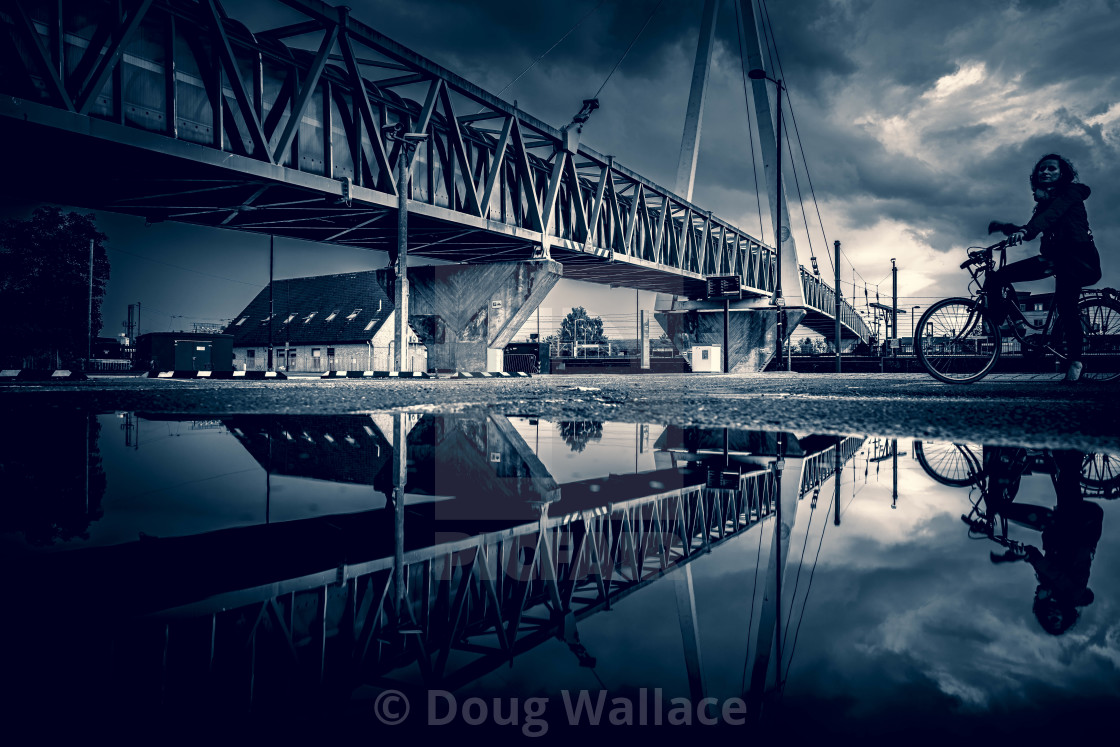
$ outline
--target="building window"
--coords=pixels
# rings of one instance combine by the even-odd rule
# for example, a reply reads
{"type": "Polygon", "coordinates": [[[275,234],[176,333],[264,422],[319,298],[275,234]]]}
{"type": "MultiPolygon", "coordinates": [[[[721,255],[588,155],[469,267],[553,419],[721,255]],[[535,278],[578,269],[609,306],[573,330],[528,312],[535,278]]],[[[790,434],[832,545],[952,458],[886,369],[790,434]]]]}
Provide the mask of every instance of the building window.
{"type": "Polygon", "coordinates": [[[701,349],[701,359],[704,360],[708,360],[709,358],[709,350],[705,349],[701,349]]]}
{"type": "Polygon", "coordinates": [[[327,347],[327,353],[328,357],[334,357],[336,353],[335,352],[335,348],[331,347],[327,347]]]}
{"type": "Polygon", "coordinates": [[[329,322],[333,320],[339,313],[341,311],[338,309],[334,309],[325,319],[324,321],[329,322]]]}
{"type": "Polygon", "coordinates": [[[241,317],[235,324],[235,326],[240,326],[249,318],[247,317],[241,317]]]}
{"type": "Polygon", "coordinates": [[[311,353],[312,357],[317,359],[321,357],[321,350],[318,348],[313,348],[311,353]]]}
{"type": "Polygon", "coordinates": [[[367,324],[364,329],[366,331],[370,331],[376,323],[376,319],[374,319],[367,323],[367,324]]]}
{"type": "Polygon", "coordinates": [[[302,320],[305,324],[310,322],[313,317],[318,313],[316,312],[311,312],[302,320]]]}
{"type": "Polygon", "coordinates": [[[362,310],[361,308],[357,308],[347,316],[347,321],[352,321],[359,315],[362,310]]]}
{"type": "Polygon", "coordinates": [[[251,361],[255,361],[255,349],[248,349],[246,352],[247,359],[251,361]]]}
{"type": "Polygon", "coordinates": [[[293,314],[289,314],[286,319],[281,323],[283,324],[287,324],[293,320],[295,316],[294,312],[293,314]]]}

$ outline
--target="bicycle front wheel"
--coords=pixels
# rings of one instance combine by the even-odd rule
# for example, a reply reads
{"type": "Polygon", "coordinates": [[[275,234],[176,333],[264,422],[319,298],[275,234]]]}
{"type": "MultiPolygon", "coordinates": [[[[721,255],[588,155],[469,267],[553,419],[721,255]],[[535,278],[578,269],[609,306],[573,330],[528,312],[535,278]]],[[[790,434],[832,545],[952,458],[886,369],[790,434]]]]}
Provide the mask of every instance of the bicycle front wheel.
{"type": "Polygon", "coordinates": [[[922,315],[916,326],[914,341],[918,359],[933,377],[943,382],[961,384],[977,381],[989,373],[995,366],[1000,356],[1002,341],[999,329],[984,318],[979,304],[973,299],[960,297],[945,299],[934,304],[922,315]]]}
{"type": "Polygon", "coordinates": [[[1082,359],[1084,366],[1082,378],[1095,381],[1110,381],[1120,378],[1120,304],[1111,298],[1091,297],[1081,300],[1078,308],[1084,338],[1082,359]]]}
{"type": "Polygon", "coordinates": [[[915,440],[913,444],[914,454],[924,471],[937,482],[954,487],[964,487],[980,483],[984,469],[982,461],[983,448],[980,444],[927,441],[915,440]]]}

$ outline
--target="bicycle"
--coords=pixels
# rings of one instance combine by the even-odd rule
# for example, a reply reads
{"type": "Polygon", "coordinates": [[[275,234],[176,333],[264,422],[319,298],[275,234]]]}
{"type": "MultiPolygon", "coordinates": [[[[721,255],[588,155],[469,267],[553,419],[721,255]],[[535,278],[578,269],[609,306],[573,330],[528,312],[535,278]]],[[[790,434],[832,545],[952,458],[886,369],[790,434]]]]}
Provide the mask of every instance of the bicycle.
{"type": "MultiPolygon", "coordinates": [[[[917,357],[932,377],[946,383],[963,384],[979,381],[994,369],[1004,350],[1004,334],[1000,327],[1006,322],[1013,339],[1018,341],[1024,359],[1053,360],[1054,371],[1063,369],[1068,360],[1064,352],[1053,300],[1042,323],[1031,323],[1016,305],[989,298],[990,289],[985,288],[984,277],[996,267],[995,252],[999,252],[999,269],[1006,265],[1006,249],[1014,244],[1010,238],[989,246],[968,248],[969,259],[959,265],[970,272],[970,297],[952,297],[936,302],[924,312],[915,326],[914,343],[917,357]],[[1024,335],[1023,329],[1034,333],[1024,335]]],[[[1120,377],[1120,294],[1112,288],[1083,290],[1078,306],[1084,338],[1082,379],[1108,382],[1120,377]]]]}

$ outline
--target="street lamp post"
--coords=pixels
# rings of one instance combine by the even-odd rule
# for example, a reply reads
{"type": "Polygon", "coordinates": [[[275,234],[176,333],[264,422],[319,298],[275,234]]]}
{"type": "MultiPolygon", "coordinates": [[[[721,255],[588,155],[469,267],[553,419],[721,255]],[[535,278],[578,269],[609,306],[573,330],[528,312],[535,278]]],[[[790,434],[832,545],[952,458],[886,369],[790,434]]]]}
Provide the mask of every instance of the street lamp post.
{"type": "Polygon", "coordinates": [[[915,305],[911,307],[911,317],[912,327],[911,342],[912,348],[916,353],[916,343],[914,339],[915,331],[915,311],[920,308],[920,305],[915,305]]]}
{"type": "Polygon", "coordinates": [[[391,364],[391,371],[401,372],[406,362],[408,328],[408,291],[407,268],[409,175],[413,155],[417,146],[428,138],[428,134],[405,132],[404,124],[398,123],[382,128],[389,141],[399,141],[397,169],[398,217],[398,238],[396,256],[391,258],[394,278],[394,304],[397,317],[394,336],[395,346],[391,364]]]}
{"type": "Polygon", "coordinates": [[[775,84],[777,91],[776,122],[776,187],[775,210],[776,214],[775,229],[776,238],[775,287],[772,303],[777,308],[777,329],[776,354],[778,362],[778,370],[784,370],[783,354],[785,319],[785,303],[782,293],[782,243],[785,238],[782,223],[782,205],[783,201],[782,184],[782,94],[784,87],[780,79],[774,79],[767,75],[765,70],[758,68],[748,71],[748,78],[755,80],[766,80],[775,84]]]}

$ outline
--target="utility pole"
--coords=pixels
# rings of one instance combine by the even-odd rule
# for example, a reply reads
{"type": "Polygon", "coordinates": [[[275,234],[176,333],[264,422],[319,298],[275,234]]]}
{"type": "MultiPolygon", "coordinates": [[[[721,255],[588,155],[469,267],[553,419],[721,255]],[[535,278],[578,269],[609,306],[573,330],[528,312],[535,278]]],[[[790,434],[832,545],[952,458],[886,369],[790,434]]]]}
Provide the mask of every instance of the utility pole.
{"type": "Polygon", "coordinates": [[[834,309],[835,323],[834,330],[835,336],[836,358],[836,373],[841,373],[841,321],[840,317],[841,303],[840,272],[840,252],[841,242],[837,239],[834,243],[834,280],[835,296],[834,309]]]}
{"type": "Polygon", "coordinates": [[[892,356],[897,354],[896,342],[898,338],[897,329],[897,316],[898,310],[897,306],[898,302],[897,293],[897,267],[895,263],[895,258],[891,258],[892,266],[892,298],[891,321],[892,356]]]}

